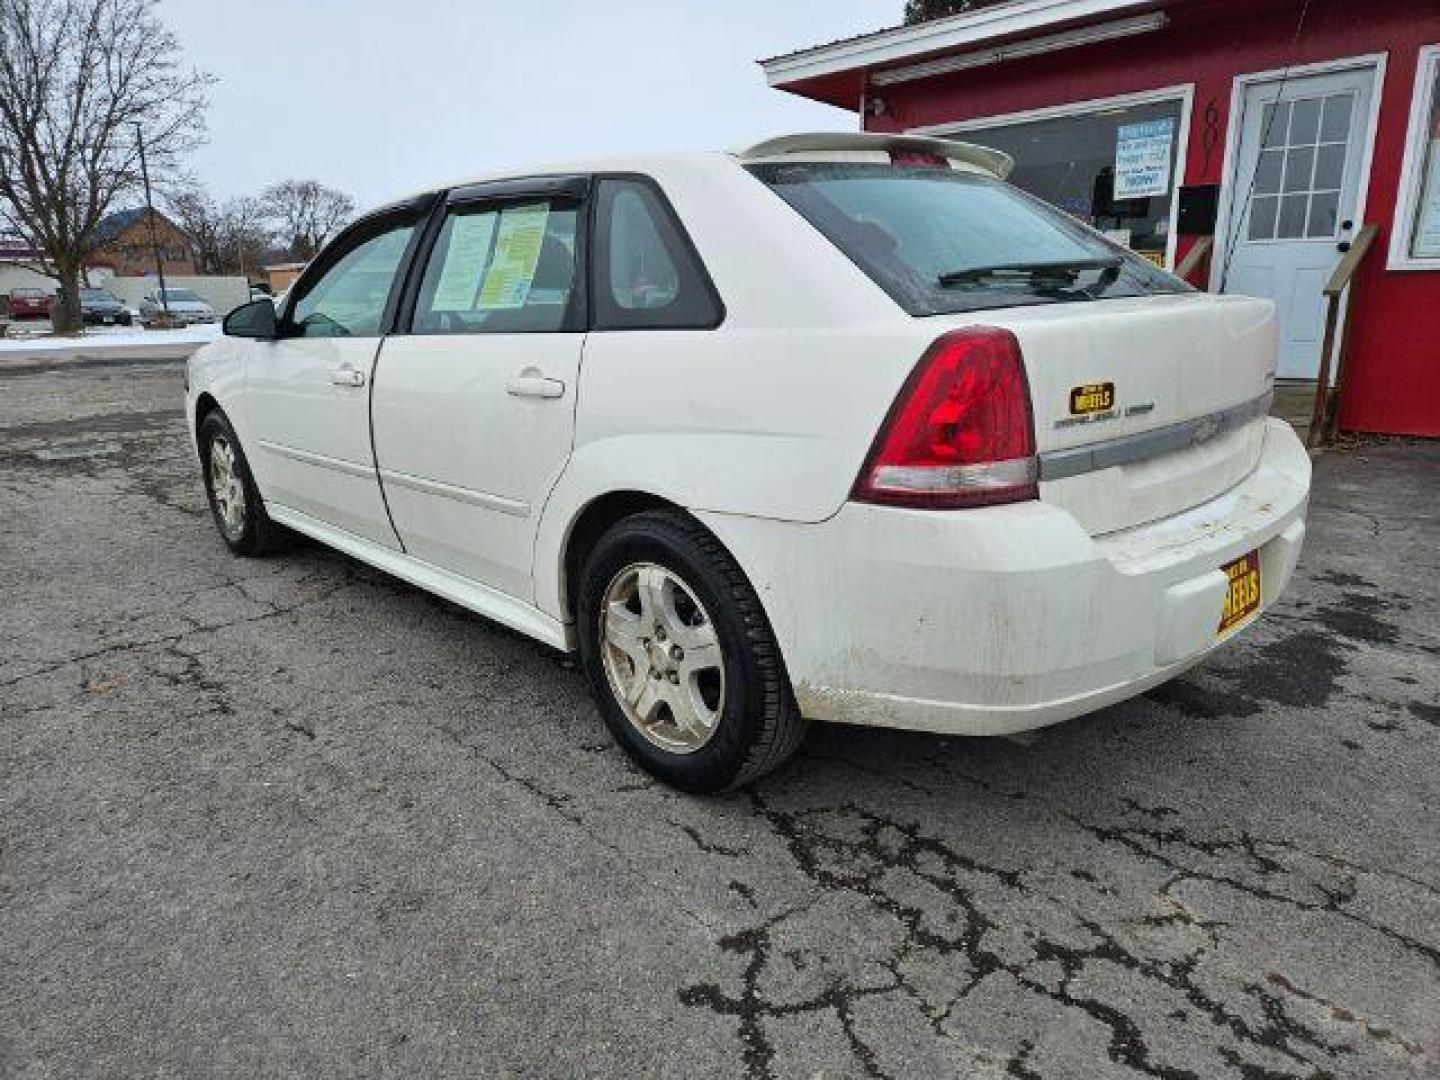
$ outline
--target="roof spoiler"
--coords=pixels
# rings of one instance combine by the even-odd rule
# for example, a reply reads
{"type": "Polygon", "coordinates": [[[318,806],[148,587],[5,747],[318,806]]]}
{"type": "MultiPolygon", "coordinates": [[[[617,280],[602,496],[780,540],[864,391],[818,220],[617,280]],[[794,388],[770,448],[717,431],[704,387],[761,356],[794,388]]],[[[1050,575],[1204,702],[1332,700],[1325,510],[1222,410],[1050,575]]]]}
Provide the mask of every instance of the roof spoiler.
{"type": "Polygon", "coordinates": [[[817,132],[780,136],[763,141],[735,152],[737,158],[746,161],[812,153],[839,152],[893,152],[935,155],[971,168],[978,169],[1004,180],[1014,167],[1013,158],[1003,152],[969,143],[929,136],[864,132],[817,132]]]}

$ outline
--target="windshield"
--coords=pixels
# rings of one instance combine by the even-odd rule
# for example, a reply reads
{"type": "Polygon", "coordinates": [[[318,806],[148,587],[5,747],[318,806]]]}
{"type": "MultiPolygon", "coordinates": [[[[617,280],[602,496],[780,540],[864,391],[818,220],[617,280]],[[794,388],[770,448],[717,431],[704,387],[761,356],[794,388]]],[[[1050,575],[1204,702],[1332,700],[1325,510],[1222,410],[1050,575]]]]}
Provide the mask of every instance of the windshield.
{"type": "Polygon", "coordinates": [[[117,299],[114,295],[103,289],[81,289],[81,296],[83,300],[98,302],[118,303],[117,299]]]}
{"type": "Polygon", "coordinates": [[[909,313],[917,316],[1046,303],[1083,302],[1119,297],[1192,291],[1184,283],[1014,187],[986,176],[934,166],[810,162],[753,165],[749,169],[838,247],[909,313]]]}
{"type": "Polygon", "coordinates": [[[164,290],[165,298],[170,301],[193,302],[203,302],[199,296],[191,290],[180,288],[168,288],[164,290]]]}

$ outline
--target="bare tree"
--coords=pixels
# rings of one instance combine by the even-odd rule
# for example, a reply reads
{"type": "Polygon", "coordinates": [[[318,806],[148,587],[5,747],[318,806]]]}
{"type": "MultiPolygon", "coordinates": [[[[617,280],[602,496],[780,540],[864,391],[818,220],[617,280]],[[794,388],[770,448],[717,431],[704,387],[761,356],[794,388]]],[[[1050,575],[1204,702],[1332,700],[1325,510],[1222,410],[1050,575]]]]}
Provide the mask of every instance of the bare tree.
{"type": "Polygon", "coordinates": [[[244,274],[257,269],[273,247],[273,237],[266,224],[264,203],[254,198],[233,198],[219,204],[200,184],[192,183],[169,195],[168,205],[176,220],[190,237],[198,269],[207,274],[244,274]]]}
{"type": "Polygon", "coordinates": [[[58,331],[79,327],[79,289],[84,261],[99,243],[97,225],[117,199],[136,192],[140,185],[136,124],[143,131],[152,176],[163,183],[176,173],[180,157],[203,140],[208,75],[180,68],[180,45],[156,15],[156,0],[0,0],[0,221],[45,254],[45,271],[58,277],[65,296],[54,317],[58,331]]]}
{"type": "Polygon", "coordinates": [[[167,200],[170,212],[176,222],[189,238],[196,268],[201,273],[210,274],[219,272],[222,224],[220,207],[204,188],[197,184],[192,184],[170,193],[167,200]]]}
{"type": "Polygon", "coordinates": [[[261,196],[281,241],[287,244],[292,258],[305,261],[313,258],[326,237],[355,214],[355,203],[349,195],[316,182],[290,180],[268,187],[261,196]]]}

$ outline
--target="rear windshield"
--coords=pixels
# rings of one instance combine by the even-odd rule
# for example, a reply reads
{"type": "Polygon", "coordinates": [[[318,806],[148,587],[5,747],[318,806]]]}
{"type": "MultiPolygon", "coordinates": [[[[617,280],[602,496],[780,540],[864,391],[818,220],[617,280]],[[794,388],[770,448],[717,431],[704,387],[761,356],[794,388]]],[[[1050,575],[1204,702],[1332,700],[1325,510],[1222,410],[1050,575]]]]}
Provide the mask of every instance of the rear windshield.
{"type": "Polygon", "coordinates": [[[117,298],[108,291],[99,289],[82,289],[81,292],[82,299],[99,302],[118,302],[117,298]]]}
{"type": "Polygon", "coordinates": [[[918,316],[1028,305],[1094,301],[1112,298],[1191,291],[1187,285],[1016,188],[988,177],[940,166],[810,162],[751,165],[749,170],[807,219],[908,312],[918,316]]]}
{"type": "Polygon", "coordinates": [[[190,290],[182,288],[168,288],[164,290],[166,300],[186,302],[197,302],[201,299],[197,294],[190,290]]]}

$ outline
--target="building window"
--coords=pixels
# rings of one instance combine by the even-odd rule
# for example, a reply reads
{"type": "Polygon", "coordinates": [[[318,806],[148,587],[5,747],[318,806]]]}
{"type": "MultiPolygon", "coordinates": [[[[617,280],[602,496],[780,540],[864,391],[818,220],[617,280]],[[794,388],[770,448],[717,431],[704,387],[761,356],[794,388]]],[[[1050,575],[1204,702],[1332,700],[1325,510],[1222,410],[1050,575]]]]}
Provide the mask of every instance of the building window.
{"type": "Polygon", "coordinates": [[[1174,255],[1174,214],[1188,124],[1189,88],[1176,88],[1148,94],[1085,102],[1010,116],[983,119],[926,130],[1001,150],[1016,159],[1010,182],[1067,212],[1160,265],[1169,265],[1174,255]]]}
{"type": "Polygon", "coordinates": [[[1389,264],[1391,269],[1440,270],[1440,43],[1420,49],[1404,160],[1391,240],[1389,264]]]}

